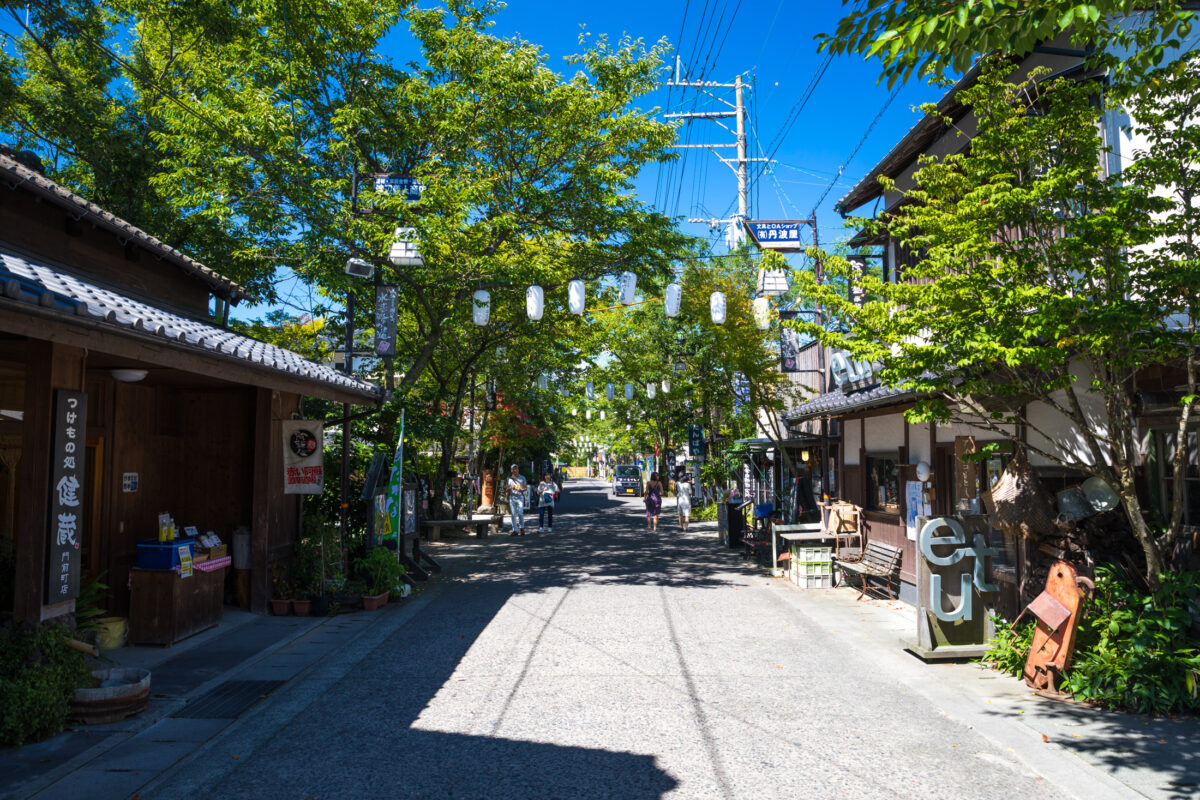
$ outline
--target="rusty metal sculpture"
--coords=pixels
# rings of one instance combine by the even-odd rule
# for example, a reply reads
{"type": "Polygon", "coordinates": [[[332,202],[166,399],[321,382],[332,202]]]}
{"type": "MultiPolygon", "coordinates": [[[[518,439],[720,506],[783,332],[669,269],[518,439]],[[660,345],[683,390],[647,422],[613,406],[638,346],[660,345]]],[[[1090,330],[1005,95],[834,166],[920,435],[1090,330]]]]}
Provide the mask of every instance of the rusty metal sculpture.
{"type": "Polygon", "coordinates": [[[1026,683],[1040,693],[1052,695],[1057,693],[1055,682],[1057,676],[1066,670],[1072,660],[1081,613],[1081,601],[1092,587],[1091,579],[1079,577],[1075,567],[1060,560],[1051,567],[1045,590],[1028,605],[1021,615],[1027,611],[1035,617],[1037,622],[1023,674],[1026,683]]]}

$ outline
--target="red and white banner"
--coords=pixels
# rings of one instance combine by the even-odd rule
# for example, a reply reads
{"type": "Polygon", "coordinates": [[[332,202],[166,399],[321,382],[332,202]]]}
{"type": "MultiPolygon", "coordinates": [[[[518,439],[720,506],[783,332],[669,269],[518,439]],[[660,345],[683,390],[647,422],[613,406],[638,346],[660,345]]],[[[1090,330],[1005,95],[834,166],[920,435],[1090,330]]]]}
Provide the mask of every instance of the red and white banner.
{"type": "Polygon", "coordinates": [[[320,494],[323,489],[324,476],[323,471],[323,423],[309,420],[282,420],[285,485],[285,494],[320,494]]]}

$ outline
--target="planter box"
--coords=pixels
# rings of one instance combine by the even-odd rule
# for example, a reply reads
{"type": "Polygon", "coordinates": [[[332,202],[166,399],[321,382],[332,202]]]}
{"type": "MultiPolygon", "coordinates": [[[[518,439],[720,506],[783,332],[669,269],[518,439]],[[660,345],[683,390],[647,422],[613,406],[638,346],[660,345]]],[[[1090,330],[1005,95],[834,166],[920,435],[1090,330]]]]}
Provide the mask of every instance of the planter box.
{"type": "Polygon", "coordinates": [[[362,595],[362,601],[364,610],[371,611],[381,609],[388,601],[390,592],[386,591],[378,595],[362,595]]]}
{"type": "Polygon", "coordinates": [[[292,608],[296,616],[309,616],[311,612],[312,601],[308,599],[302,599],[294,598],[291,600],[292,608]]]}
{"type": "Polygon", "coordinates": [[[151,674],[148,670],[135,668],[113,668],[93,671],[93,675],[102,682],[100,687],[77,689],[69,703],[71,719],[87,724],[102,724],[117,721],[139,713],[146,708],[150,690],[151,674]]]}

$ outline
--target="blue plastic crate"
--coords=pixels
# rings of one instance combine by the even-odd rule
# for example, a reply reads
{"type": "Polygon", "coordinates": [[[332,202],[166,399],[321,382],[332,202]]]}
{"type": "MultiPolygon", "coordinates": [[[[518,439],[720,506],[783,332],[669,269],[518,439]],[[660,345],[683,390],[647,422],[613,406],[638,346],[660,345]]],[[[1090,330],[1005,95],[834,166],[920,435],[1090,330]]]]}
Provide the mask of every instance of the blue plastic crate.
{"type": "Polygon", "coordinates": [[[172,569],[180,564],[178,548],[185,545],[189,548],[189,554],[194,555],[194,537],[180,537],[171,542],[160,542],[156,539],[139,540],[137,544],[137,567],[143,569],[172,569]]]}

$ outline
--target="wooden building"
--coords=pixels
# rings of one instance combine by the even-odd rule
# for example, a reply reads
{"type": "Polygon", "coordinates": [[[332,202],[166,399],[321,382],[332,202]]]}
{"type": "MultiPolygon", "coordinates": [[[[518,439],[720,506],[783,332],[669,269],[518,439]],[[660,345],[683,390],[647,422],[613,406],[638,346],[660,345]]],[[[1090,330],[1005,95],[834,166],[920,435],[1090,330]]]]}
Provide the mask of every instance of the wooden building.
{"type": "Polygon", "coordinates": [[[228,544],[239,526],[251,531],[251,607],[263,612],[270,593],[270,564],[289,556],[300,525],[300,495],[284,493],[282,420],[303,418],[305,396],[361,405],[379,405],[383,390],[275,346],[240,335],[225,327],[228,307],[246,296],[233,282],[6,155],[0,153],[0,543],[16,561],[12,608],[16,620],[38,621],[73,612],[78,580],[101,574],[111,590],[106,609],[114,615],[128,612],[128,581],[138,540],[155,538],[158,514],[168,512],[181,524],[214,531],[228,544]],[[61,402],[64,389],[85,394],[86,430],[77,432],[82,479],[76,491],[55,471],[60,465],[56,399],[61,402]],[[75,530],[60,531],[53,513],[65,485],[79,512],[75,530]],[[52,583],[54,560],[65,546],[63,573],[69,560],[76,585],[68,591],[52,583]]]}

